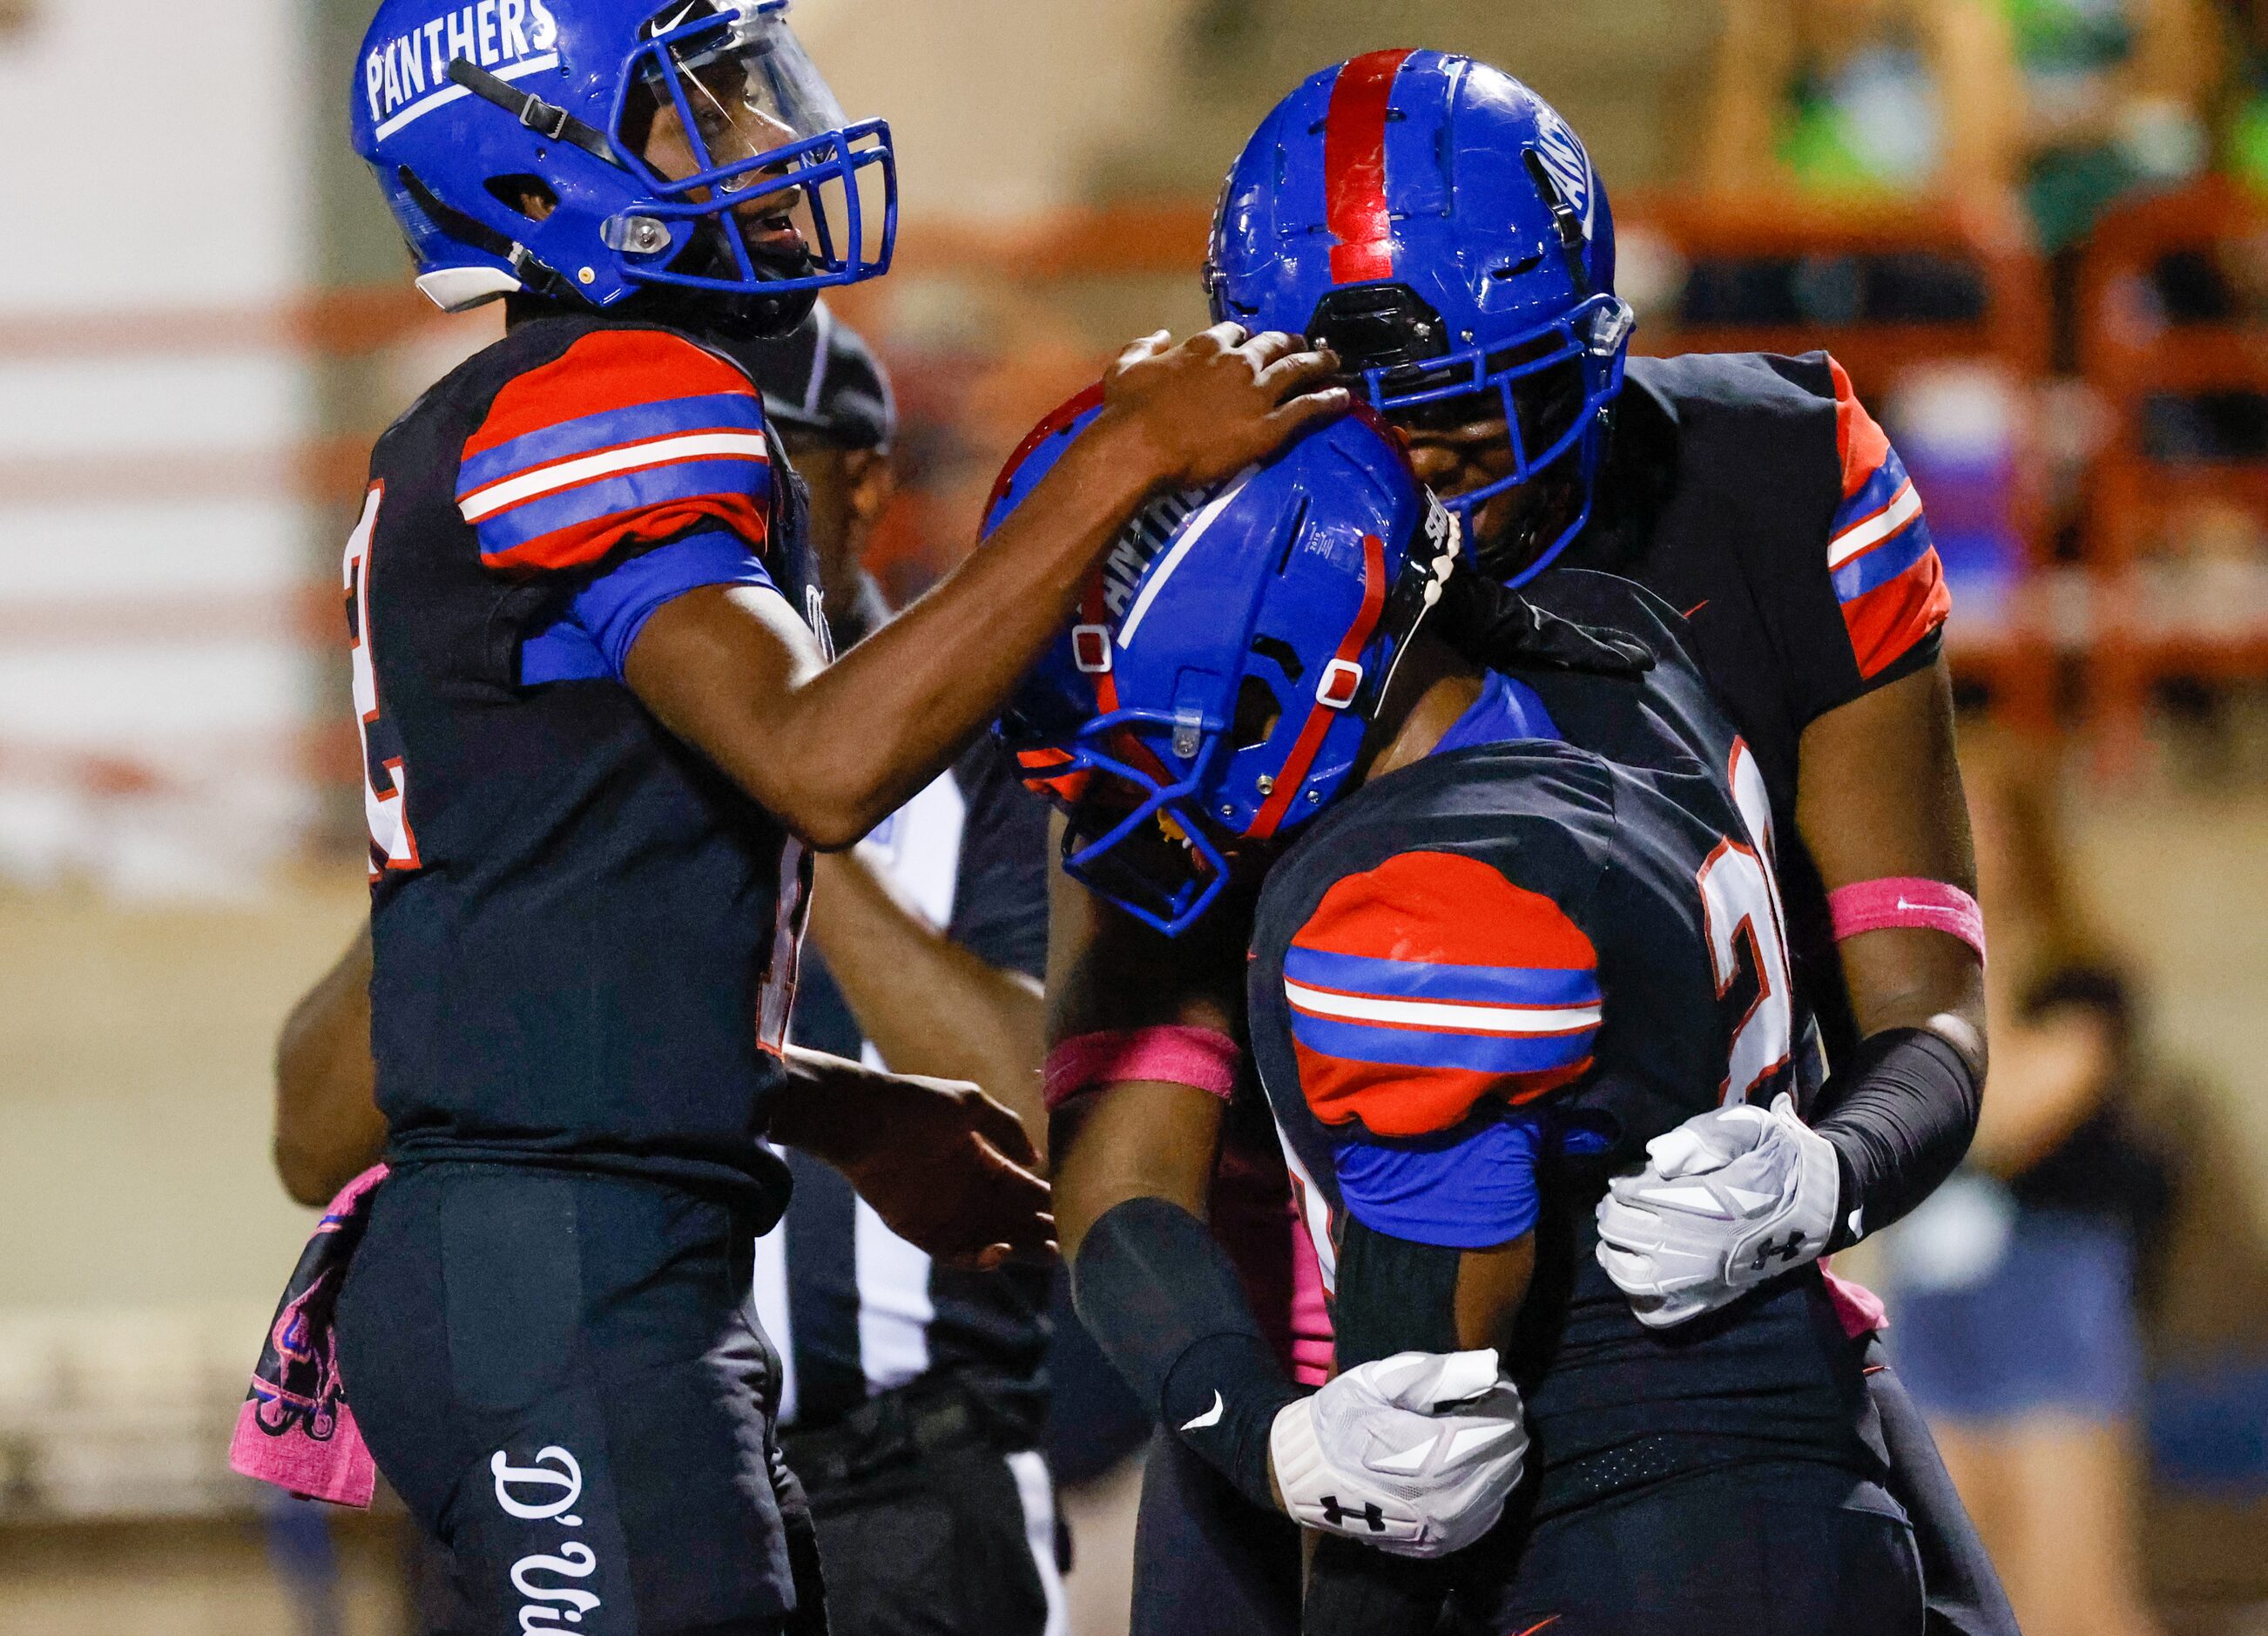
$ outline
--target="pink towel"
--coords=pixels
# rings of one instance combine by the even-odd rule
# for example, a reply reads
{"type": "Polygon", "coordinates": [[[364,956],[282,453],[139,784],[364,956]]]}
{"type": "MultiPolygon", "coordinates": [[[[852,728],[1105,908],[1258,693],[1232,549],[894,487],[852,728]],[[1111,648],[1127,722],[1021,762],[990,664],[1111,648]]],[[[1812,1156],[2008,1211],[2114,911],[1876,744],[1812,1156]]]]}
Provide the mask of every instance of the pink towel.
{"type": "Polygon", "coordinates": [[[375,1485],[376,1470],[347,1402],[337,1363],[334,1317],[338,1293],[366,1223],[368,1198],[389,1171],[382,1163],[359,1175],[334,1199],[303,1252],[274,1318],[232,1438],[229,1463],[234,1470],[303,1496],[359,1508],[370,1505],[375,1485]]]}
{"type": "Polygon", "coordinates": [[[1879,1295],[1864,1285],[1837,1276],[1822,1262],[1820,1269],[1828,1293],[1848,1338],[1856,1340],[1889,1327],[1885,1305],[1879,1295]]]}

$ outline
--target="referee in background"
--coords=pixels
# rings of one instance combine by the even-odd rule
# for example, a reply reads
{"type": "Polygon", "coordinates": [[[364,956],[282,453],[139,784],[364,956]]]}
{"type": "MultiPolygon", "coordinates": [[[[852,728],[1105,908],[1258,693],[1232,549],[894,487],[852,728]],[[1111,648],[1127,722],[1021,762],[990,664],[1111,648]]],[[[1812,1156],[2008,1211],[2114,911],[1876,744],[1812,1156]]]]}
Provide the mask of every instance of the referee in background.
{"type": "MultiPolygon", "coordinates": [[[[912,1632],[1059,1636],[1065,1627],[1057,1519],[1042,1441],[1047,1407],[1049,1271],[1024,1266],[974,1273],[944,1269],[889,1230],[836,1170],[787,1149],[795,1190],[783,1227],[757,1242],[755,1302],[786,1365],[780,1424],[784,1454],[810,1494],[836,1636],[891,1636],[912,1632]]],[[[988,737],[850,851],[820,855],[791,1034],[796,1043],[914,1073],[973,1081],[1020,1116],[1036,1147],[1044,1150],[1042,976],[1047,943],[1047,814],[988,737]]],[[[895,408],[887,380],[865,343],[821,305],[793,335],[733,349],[762,388],[768,417],[811,491],[811,528],[835,650],[848,650],[892,613],[860,560],[891,495],[895,408]]]]}

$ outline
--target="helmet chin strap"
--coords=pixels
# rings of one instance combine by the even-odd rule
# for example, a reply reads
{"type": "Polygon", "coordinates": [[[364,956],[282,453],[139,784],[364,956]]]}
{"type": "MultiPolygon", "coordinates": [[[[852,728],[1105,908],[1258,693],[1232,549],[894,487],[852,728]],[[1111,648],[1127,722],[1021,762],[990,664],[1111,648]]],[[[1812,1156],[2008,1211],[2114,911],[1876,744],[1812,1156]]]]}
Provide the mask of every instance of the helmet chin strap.
{"type": "Polygon", "coordinates": [[[397,166],[397,175],[417,204],[444,232],[508,264],[525,291],[552,300],[581,301],[572,284],[523,245],[446,203],[408,166],[397,166]]]}
{"type": "Polygon", "coordinates": [[[448,77],[455,85],[504,110],[523,124],[553,140],[567,142],[609,165],[622,168],[622,163],[603,134],[571,114],[564,108],[549,103],[462,57],[456,57],[449,63],[448,77]]]}
{"type": "Polygon", "coordinates": [[[755,292],[729,294],[667,284],[645,283],[616,310],[642,314],[674,328],[729,342],[776,338],[793,332],[813,311],[820,292],[806,289],[774,296],[755,292]]]}

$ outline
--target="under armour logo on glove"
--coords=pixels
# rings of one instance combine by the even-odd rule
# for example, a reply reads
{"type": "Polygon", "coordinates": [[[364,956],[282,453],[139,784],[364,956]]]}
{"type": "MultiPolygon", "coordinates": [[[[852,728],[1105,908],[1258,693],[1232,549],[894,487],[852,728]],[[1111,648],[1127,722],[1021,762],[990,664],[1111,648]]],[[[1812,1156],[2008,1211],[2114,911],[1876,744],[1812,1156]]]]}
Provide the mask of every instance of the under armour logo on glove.
{"type": "Polygon", "coordinates": [[[1769,1110],[1743,1103],[1700,1115],[1648,1143],[1649,1162],[1640,1172],[1616,1178],[1598,1207],[1598,1262],[1631,1301],[1635,1316],[1652,1328],[1668,1327],[1727,1305],[1756,1285],[1823,1254],[1836,1221],[1841,1180],[1834,1146],[1796,1117],[1792,1099],[1782,1094],[1769,1110]]]}
{"type": "Polygon", "coordinates": [[[1320,1502],[1326,1521],[1331,1527],[1345,1531],[1344,1525],[1350,1517],[1361,1520],[1373,1533],[1383,1533],[1386,1529],[1385,1514],[1376,1503],[1366,1503],[1357,1511],[1345,1508],[1336,1495],[1324,1495],[1320,1502]]]}
{"type": "Polygon", "coordinates": [[[1520,1397],[1512,1384],[1498,1379],[1496,1352],[1482,1350],[1443,1355],[1409,1352],[1358,1366],[1278,1411],[1270,1431],[1270,1465],[1287,1514],[1306,1527],[1366,1541],[1396,1554],[1431,1559],[1471,1544],[1496,1523],[1520,1475],[1528,1441],[1520,1397]]]}
{"type": "Polygon", "coordinates": [[[1768,1238],[1760,1245],[1751,1269],[1759,1271],[1765,1271],[1769,1261],[1775,1256],[1783,1262],[1792,1264],[1806,1259],[1804,1237],[1800,1232],[1790,1231],[1785,1244],[1775,1247],[1768,1238]]]}

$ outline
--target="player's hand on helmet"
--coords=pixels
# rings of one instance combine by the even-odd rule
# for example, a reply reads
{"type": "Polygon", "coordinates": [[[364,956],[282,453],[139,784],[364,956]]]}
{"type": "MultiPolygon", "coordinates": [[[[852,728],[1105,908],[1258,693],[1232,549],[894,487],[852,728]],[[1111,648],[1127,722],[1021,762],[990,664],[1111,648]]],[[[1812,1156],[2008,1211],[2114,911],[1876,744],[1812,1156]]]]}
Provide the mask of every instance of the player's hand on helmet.
{"type": "Polygon", "coordinates": [[[1487,1349],[1446,1354],[1408,1352],[1358,1366],[1279,1411],[1270,1429],[1270,1466],[1285,1512],[1304,1527],[1363,1541],[1394,1554],[1422,1558],[1441,1557],[1472,1544],[1496,1524],[1520,1478],[1528,1441],[1518,1390],[1498,1376],[1497,1352],[1487,1349]]]}
{"type": "Polygon", "coordinates": [[[1330,384],[1339,362],[1328,350],[1309,348],[1300,338],[1273,330],[1252,335],[1233,323],[1221,323],[1175,343],[1166,330],[1138,339],[1125,349],[1106,374],[1104,417],[1116,423],[1158,482],[1190,488],[1220,481],[1275,451],[1301,428],[1348,409],[1352,401],[1345,388],[1330,384]]]}
{"type": "Polygon", "coordinates": [[[891,1230],[948,1267],[989,1270],[1011,1261],[1046,1262],[1057,1252],[1049,1185],[1035,1174],[1037,1155],[1017,1116],[970,1083],[883,1072],[811,1053],[792,1051],[791,1058],[804,1072],[783,1094],[792,1102],[775,1116],[775,1136],[823,1159],[843,1173],[891,1230]]]}
{"type": "Polygon", "coordinates": [[[1769,1109],[1742,1103],[1704,1113],[1648,1143],[1649,1161],[1638,1173],[1615,1179],[1597,1210],[1599,1264],[1630,1299],[1636,1316],[1649,1327],[1666,1328],[1723,1307],[1757,1285],[1817,1257],[1829,1243],[1837,1217],[1841,1180],[1834,1146],[1796,1116],[1792,1099],[1783,1094],[1769,1109]]]}

